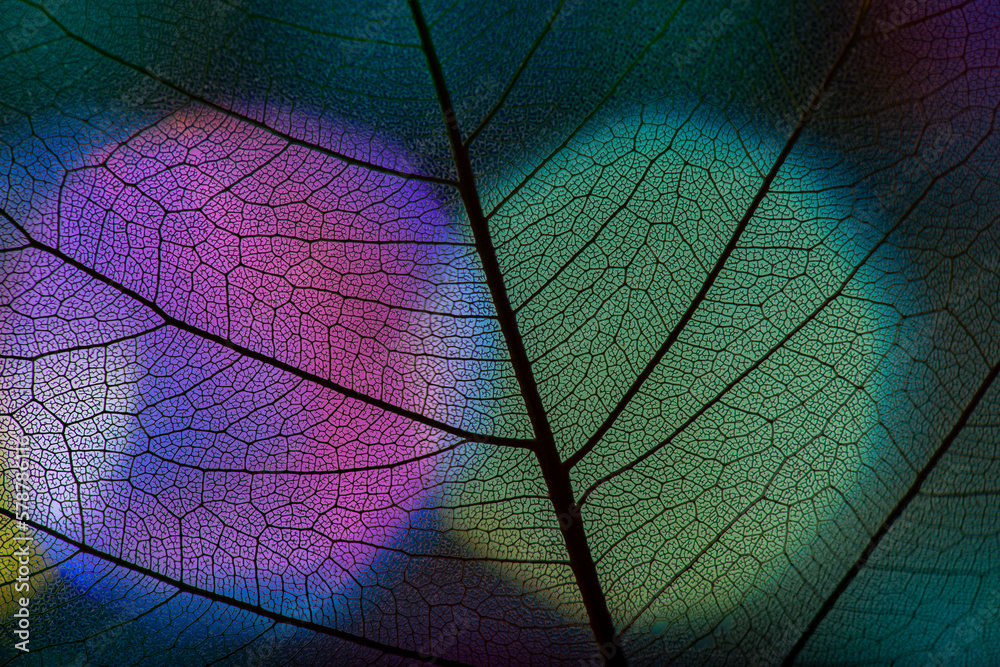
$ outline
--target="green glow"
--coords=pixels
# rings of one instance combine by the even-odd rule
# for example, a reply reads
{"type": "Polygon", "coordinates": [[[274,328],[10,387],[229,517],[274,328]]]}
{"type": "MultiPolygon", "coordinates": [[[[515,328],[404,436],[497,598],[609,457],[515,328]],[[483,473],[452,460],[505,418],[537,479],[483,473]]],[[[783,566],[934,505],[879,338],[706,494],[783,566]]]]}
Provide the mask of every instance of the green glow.
{"type": "MultiPolygon", "coordinates": [[[[760,593],[771,593],[791,566],[813,558],[805,551],[870,483],[884,447],[897,359],[890,356],[899,321],[887,290],[900,291],[900,280],[869,262],[850,276],[879,238],[870,210],[860,213],[841,172],[826,167],[819,151],[797,146],[784,164],[709,293],[675,344],[610,432],[572,474],[576,494],[662,442],[702,406],[723,394],[700,418],[633,470],[600,487],[588,500],[583,520],[611,529],[588,531],[615,621],[655,629],[668,627],[673,619],[716,618],[760,593]],[[727,392],[723,389],[766,355],[757,368],[727,392]],[[805,325],[772,354],[768,352],[804,321],[805,325]]],[[[785,140],[747,122],[684,103],[607,113],[591,122],[524,187],[513,194],[491,218],[507,283],[563,456],[568,457],[594,433],[690,305],[761,186],[785,140]]],[[[532,455],[480,447],[464,463],[465,474],[454,487],[454,523],[462,541],[478,558],[564,560],[567,555],[532,455]]],[[[580,619],[572,575],[565,565],[501,565],[528,589],[580,619]]],[[[501,201],[519,180],[494,182],[486,200],[501,201]]]]}

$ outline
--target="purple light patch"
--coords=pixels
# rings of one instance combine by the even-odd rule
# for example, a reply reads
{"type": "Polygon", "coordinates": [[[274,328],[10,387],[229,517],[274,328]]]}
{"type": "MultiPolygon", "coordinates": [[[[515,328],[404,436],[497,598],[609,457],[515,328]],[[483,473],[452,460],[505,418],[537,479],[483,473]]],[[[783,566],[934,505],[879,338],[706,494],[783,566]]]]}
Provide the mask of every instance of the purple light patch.
{"type": "MultiPolygon", "coordinates": [[[[182,111],[143,132],[90,166],[70,173],[60,201],[60,248],[163,308],[168,315],[207,332],[396,405],[417,409],[426,402],[426,380],[422,380],[415,353],[423,342],[413,333],[415,310],[425,309],[428,292],[433,291],[428,270],[436,261],[435,247],[421,242],[442,240],[447,233],[445,216],[435,198],[415,182],[375,172],[288,143],[250,125],[209,110],[182,111]]],[[[375,153],[390,150],[384,146],[368,149],[375,153]]]]}
{"type": "MultiPolygon", "coordinates": [[[[295,145],[219,112],[185,109],[123,143],[95,153],[86,165],[69,172],[59,201],[58,224],[46,225],[41,239],[156,305],[177,324],[112,344],[107,355],[128,361],[115,371],[120,402],[105,419],[101,446],[92,445],[93,434],[67,435],[66,450],[76,460],[75,480],[64,479],[66,488],[79,483],[86,543],[186,582],[294,615],[309,616],[311,599],[347,597],[385,549],[401,540],[435,480],[432,452],[447,444],[437,432],[205,339],[202,331],[329,381],[412,411],[433,411],[441,399],[430,383],[436,361],[428,360],[420,337],[433,299],[437,241],[446,240],[448,220],[432,193],[414,181],[370,171],[295,145]]],[[[67,509],[67,498],[59,501],[58,527],[71,534],[79,533],[80,517],[67,509]]],[[[390,146],[370,147],[382,163],[390,146]]]]}

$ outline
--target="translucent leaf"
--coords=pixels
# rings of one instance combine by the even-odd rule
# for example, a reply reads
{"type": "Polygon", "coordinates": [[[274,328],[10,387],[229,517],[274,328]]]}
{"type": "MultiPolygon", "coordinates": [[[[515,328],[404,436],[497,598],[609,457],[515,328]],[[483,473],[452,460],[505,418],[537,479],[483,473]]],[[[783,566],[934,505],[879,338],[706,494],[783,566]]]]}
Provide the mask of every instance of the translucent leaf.
{"type": "Polygon", "coordinates": [[[989,664],[996,662],[997,552],[998,196],[997,71],[1000,18],[991,2],[762,4],[753,2],[336,4],[231,2],[145,3],[3,0],[0,22],[0,265],[0,414],[3,418],[0,596],[5,656],[27,664],[782,664],[989,664]]]}

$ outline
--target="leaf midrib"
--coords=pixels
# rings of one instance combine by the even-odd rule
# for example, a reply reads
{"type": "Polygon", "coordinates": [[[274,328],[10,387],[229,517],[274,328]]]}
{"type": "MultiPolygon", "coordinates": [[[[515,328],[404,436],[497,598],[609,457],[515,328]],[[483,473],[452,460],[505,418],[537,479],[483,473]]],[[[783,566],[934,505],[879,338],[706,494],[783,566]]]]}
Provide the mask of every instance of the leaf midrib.
{"type": "MultiPolygon", "coordinates": [[[[465,208],[500,326],[535,436],[533,449],[549,492],[556,518],[573,510],[575,500],[568,471],[563,467],[550,424],[506,288],[487,220],[484,214],[467,148],[462,139],[441,64],[436,54],[430,31],[418,0],[408,0],[440,106],[459,180],[458,188],[465,208]]],[[[596,642],[605,657],[604,664],[626,667],[628,662],[619,644],[581,517],[578,515],[565,526],[559,521],[570,563],[596,642]]]]}

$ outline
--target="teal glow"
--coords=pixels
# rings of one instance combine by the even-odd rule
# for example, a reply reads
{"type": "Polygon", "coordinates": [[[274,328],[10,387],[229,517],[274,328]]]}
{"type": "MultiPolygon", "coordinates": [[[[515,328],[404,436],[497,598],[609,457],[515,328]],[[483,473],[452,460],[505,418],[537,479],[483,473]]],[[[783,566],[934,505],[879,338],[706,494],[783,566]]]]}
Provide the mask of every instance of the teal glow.
{"type": "MultiPolygon", "coordinates": [[[[657,631],[675,620],[716,618],[759,594],[771,592],[821,534],[876,479],[900,382],[897,341],[901,320],[893,305],[905,288],[892,271],[892,254],[880,248],[865,262],[883,234],[878,212],[857,207],[846,171],[822,167],[832,162],[803,141],[788,157],[701,306],[640,392],[600,443],[572,472],[576,494],[655,448],[646,460],[595,489],[585,505],[584,521],[613,530],[592,530],[592,546],[616,622],[657,631]],[[712,407],[666,442],[693,414],[711,401],[712,407]]],[[[508,286],[564,459],[592,435],[689,307],[760,188],[785,139],[747,120],[682,101],[607,111],[587,125],[522,188],[516,189],[520,171],[493,183],[486,200],[503,202],[490,219],[508,286]]],[[[454,517],[464,544],[477,556],[490,559],[565,560],[565,549],[532,456],[481,446],[470,455],[455,491],[462,499],[454,517]]],[[[572,575],[566,565],[503,565],[503,569],[531,591],[578,616],[572,575]]]]}

